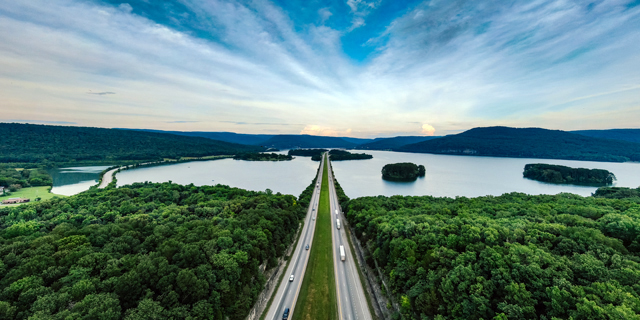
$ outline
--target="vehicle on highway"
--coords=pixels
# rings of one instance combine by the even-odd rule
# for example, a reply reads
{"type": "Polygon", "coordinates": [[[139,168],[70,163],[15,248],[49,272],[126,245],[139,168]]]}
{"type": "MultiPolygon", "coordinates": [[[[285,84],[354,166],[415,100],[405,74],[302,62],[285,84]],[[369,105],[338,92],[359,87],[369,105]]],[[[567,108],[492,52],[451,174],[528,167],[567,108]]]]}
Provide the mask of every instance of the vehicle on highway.
{"type": "Polygon", "coordinates": [[[315,216],[314,217],[313,215],[312,220],[315,220],[315,216]]]}
{"type": "Polygon", "coordinates": [[[294,275],[292,274],[289,279],[289,280],[291,283],[294,279],[294,275]]]}
{"type": "Polygon", "coordinates": [[[340,245],[339,249],[342,262],[343,260],[344,262],[346,258],[345,249],[344,251],[344,246],[342,245],[340,245]]]}
{"type": "Polygon", "coordinates": [[[336,208],[335,213],[337,216],[338,214],[338,210],[336,208]]]}
{"type": "Polygon", "coordinates": [[[309,245],[307,244],[305,248],[307,250],[309,250],[309,245]]]}
{"type": "Polygon", "coordinates": [[[337,230],[338,229],[340,229],[340,219],[336,219],[337,230]]]}
{"type": "Polygon", "coordinates": [[[287,320],[289,316],[289,312],[290,310],[291,309],[287,308],[284,310],[283,319],[283,320],[287,320]]]}

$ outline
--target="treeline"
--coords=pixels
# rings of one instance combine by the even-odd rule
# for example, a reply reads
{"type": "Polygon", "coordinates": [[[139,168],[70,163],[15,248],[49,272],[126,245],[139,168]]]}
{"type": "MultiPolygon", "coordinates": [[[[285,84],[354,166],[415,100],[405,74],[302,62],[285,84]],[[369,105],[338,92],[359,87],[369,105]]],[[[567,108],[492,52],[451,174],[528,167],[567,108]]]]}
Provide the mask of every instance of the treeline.
{"type": "Polygon", "coordinates": [[[46,166],[54,166],[58,164],[80,163],[89,164],[100,164],[131,160],[140,161],[156,161],[164,158],[201,157],[213,155],[231,155],[244,152],[254,152],[264,150],[260,147],[236,144],[197,137],[189,137],[170,134],[127,130],[81,127],[55,126],[9,123],[0,123],[0,151],[0,162],[27,163],[40,163],[46,166]]]}
{"type": "Polygon", "coordinates": [[[596,197],[606,198],[613,199],[636,198],[640,198],[640,187],[635,189],[631,188],[621,187],[602,187],[597,189],[593,196],[596,197]]]}
{"type": "Polygon", "coordinates": [[[138,183],[130,186],[101,190],[92,189],[76,196],[17,207],[0,209],[0,319],[244,319],[262,290],[265,280],[260,271],[260,266],[273,267],[293,239],[298,224],[306,209],[298,204],[293,196],[249,191],[219,185],[198,187],[187,185],[138,183]]]}
{"type": "Polygon", "coordinates": [[[345,213],[356,235],[369,248],[368,265],[378,265],[388,280],[389,293],[399,303],[402,316],[408,319],[640,319],[640,198],[611,199],[580,196],[569,194],[530,196],[518,192],[495,197],[491,196],[470,199],[465,197],[451,198],[384,196],[358,198],[348,202],[345,213]]]}
{"type": "Polygon", "coordinates": [[[612,184],[616,179],[615,175],[607,170],[599,169],[573,168],[559,165],[541,164],[526,164],[524,169],[523,176],[530,179],[544,182],[560,184],[572,184],[585,185],[604,186],[612,184]]]}
{"type": "Polygon", "coordinates": [[[426,173],[426,168],[422,165],[417,165],[413,163],[406,162],[404,163],[387,164],[381,169],[382,178],[386,180],[397,181],[414,181],[419,177],[423,177],[426,173]]]}
{"type": "Polygon", "coordinates": [[[323,153],[329,151],[326,149],[293,149],[288,151],[288,155],[293,156],[307,156],[311,157],[316,156],[321,156],[323,153]]]}
{"type": "Polygon", "coordinates": [[[0,186],[12,189],[11,191],[15,191],[20,188],[36,186],[50,186],[53,184],[51,176],[47,172],[47,171],[41,168],[27,169],[17,170],[14,168],[0,168],[0,186]]]}
{"type": "Polygon", "coordinates": [[[271,153],[241,153],[234,156],[233,159],[237,160],[254,161],[288,161],[294,158],[290,155],[271,153]]]}
{"type": "MultiPolygon", "coordinates": [[[[343,150],[333,149],[329,151],[329,157],[330,161],[356,160],[368,159],[372,159],[374,157],[368,154],[362,153],[353,153],[343,150]]],[[[321,155],[314,155],[310,160],[317,161],[321,161],[321,155]]]]}

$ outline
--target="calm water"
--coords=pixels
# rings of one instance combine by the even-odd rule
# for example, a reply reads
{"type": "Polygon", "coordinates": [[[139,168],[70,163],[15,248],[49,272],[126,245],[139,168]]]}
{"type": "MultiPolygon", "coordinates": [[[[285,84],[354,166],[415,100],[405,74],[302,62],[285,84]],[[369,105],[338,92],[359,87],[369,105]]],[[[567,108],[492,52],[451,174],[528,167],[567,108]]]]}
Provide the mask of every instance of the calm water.
{"type": "Polygon", "coordinates": [[[515,191],[530,194],[554,194],[565,192],[588,196],[598,188],[592,187],[549,184],[522,178],[525,163],[537,163],[558,164],[576,168],[605,169],[614,173],[618,179],[613,186],[630,187],[640,187],[640,163],[611,163],[559,160],[502,158],[404,153],[378,151],[365,151],[375,157],[370,160],[332,162],[336,178],[350,198],[378,195],[425,195],[453,197],[458,196],[473,197],[489,195],[499,195],[515,191]],[[384,165],[399,162],[411,162],[426,166],[426,176],[414,182],[390,182],[381,179],[381,170],[384,165]]]}
{"type": "MultiPolygon", "coordinates": [[[[374,156],[372,160],[338,161],[332,163],[336,177],[349,197],[354,197],[381,195],[426,195],[454,197],[459,196],[473,197],[488,195],[499,195],[514,191],[532,194],[554,194],[565,192],[588,196],[597,189],[592,187],[547,184],[522,178],[522,173],[526,163],[541,163],[558,164],[573,167],[606,169],[614,173],[619,180],[613,185],[634,188],[640,186],[640,163],[611,163],[576,161],[457,156],[387,152],[383,151],[366,151],[374,156]],[[382,180],[380,171],[385,164],[398,162],[412,162],[426,166],[426,176],[414,182],[391,182],[382,180]]],[[[256,162],[227,159],[202,162],[185,163],[123,171],[117,175],[118,186],[145,181],[160,182],[171,181],[181,184],[209,185],[223,184],[250,190],[263,191],[268,188],[276,192],[297,195],[310,183],[320,163],[311,161],[309,157],[297,157],[293,161],[273,162],[256,162]]]]}
{"type": "Polygon", "coordinates": [[[51,193],[70,196],[81,192],[87,190],[92,186],[96,184],[99,178],[99,174],[109,166],[88,166],[86,167],[74,167],[53,169],[48,171],[51,175],[53,179],[53,186],[51,193]]]}
{"type": "Polygon", "coordinates": [[[222,184],[249,190],[260,191],[270,189],[274,192],[280,192],[284,194],[291,194],[297,196],[312,182],[320,162],[311,161],[309,157],[298,157],[291,161],[281,161],[277,162],[265,161],[244,161],[229,159],[190,162],[129,170],[122,171],[116,175],[118,186],[147,181],[156,182],[165,182],[169,181],[180,184],[188,184],[192,183],[197,186],[222,184]]]}

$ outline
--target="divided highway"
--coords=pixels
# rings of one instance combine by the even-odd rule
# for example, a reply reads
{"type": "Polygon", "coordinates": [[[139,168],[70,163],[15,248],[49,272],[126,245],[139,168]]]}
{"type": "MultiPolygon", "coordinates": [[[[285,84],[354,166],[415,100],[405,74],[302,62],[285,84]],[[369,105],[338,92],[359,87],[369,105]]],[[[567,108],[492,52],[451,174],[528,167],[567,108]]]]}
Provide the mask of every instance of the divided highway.
{"type": "Polygon", "coordinates": [[[292,259],[280,284],[277,290],[276,295],[269,309],[265,318],[267,320],[279,320],[283,319],[284,310],[289,307],[289,319],[293,318],[292,317],[295,305],[305,273],[309,257],[310,251],[305,249],[308,244],[311,248],[315,229],[315,225],[318,206],[322,181],[322,175],[326,162],[323,157],[317,177],[317,182],[311,200],[298,243],[290,259],[292,259]],[[294,277],[293,281],[289,281],[292,274],[294,277]]]}
{"type": "Polygon", "coordinates": [[[332,216],[332,232],[334,259],[334,265],[337,293],[339,320],[371,320],[372,316],[368,308],[363,286],[356,268],[356,263],[351,252],[344,226],[345,218],[339,205],[337,194],[335,188],[332,169],[329,162],[328,170],[329,178],[330,208],[332,216]],[[345,259],[342,260],[340,249],[341,245],[345,253],[345,259]],[[340,221],[340,229],[338,229],[338,218],[340,221]]]}

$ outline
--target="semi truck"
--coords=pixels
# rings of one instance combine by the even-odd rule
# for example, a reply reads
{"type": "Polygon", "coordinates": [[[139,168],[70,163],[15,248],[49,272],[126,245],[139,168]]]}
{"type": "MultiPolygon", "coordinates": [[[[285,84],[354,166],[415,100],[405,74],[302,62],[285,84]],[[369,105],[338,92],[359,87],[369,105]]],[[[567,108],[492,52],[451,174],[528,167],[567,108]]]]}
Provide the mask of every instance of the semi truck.
{"type": "Polygon", "coordinates": [[[338,229],[340,229],[340,219],[336,219],[337,230],[338,229]]]}
{"type": "Polygon", "coordinates": [[[344,251],[344,246],[342,245],[341,244],[339,248],[340,252],[341,260],[344,261],[345,261],[346,257],[345,250],[344,251]]]}

